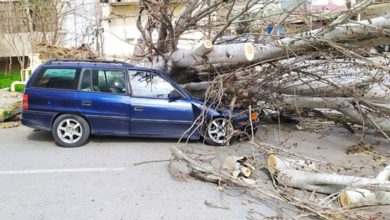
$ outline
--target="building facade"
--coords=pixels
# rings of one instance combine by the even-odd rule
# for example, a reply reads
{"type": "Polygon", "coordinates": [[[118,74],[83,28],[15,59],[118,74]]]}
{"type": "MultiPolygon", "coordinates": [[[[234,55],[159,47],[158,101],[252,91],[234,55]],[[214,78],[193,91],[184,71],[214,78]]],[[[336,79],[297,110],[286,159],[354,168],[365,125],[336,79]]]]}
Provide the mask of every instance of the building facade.
{"type": "Polygon", "coordinates": [[[36,59],[37,55],[34,55],[34,47],[40,43],[64,47],[78,47],[87,43],[89,47],[95,40],[95,27],[100,25],[94,15],[98,14],[96,9],[100,8],[100,2],[96,0],[0,0],[0,71],[10,72],[19,70],[30,65],[32,59],[36,59]]]}

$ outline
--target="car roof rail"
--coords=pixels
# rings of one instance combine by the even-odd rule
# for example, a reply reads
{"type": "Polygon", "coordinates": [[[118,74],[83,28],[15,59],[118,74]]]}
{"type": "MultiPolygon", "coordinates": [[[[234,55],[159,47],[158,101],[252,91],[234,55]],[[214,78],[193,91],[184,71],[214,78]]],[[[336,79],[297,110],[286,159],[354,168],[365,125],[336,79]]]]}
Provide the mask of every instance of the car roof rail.
{"type": "Polygon", "coordinates": [[[56,62],[61,62],[78,63],[97,63],[108,64],[112,64],[121,65],[125,67],[132,67],[134,66],[130,64],[123,61],[114,60],[110,61],[108,60],[90,59],[54,59],[50,60],[49,59],[46,63],[45,61],[45,65],[49,65],[56,62]]]}

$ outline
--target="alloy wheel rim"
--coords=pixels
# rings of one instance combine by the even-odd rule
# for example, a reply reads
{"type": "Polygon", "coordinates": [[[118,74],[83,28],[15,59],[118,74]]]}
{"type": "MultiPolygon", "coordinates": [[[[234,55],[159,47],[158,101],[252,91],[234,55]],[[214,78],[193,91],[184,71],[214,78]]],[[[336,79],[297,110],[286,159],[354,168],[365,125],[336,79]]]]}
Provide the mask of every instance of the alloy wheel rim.
{"type": "Polygon", "coordinates": [[[230,124],[227,122],[225,118],[218,118],[211,121],[208,126],[208,130],[207,130],[209,138],[214,142],[220,144],[224,144],[227,142],[228,130],[229,127],[231,127],[227,125],[230,124]]]}
{"type": "Polygon", "coordinates": [[[73,119],[63,119],[59,124],[57,130],[58,138],[59,136],[60,140],[66,143],[72,144],[77,142],[78,141],[79,141],[82,136],[82,132],[83,132],[81,125],[79,122],[73,119]]]}

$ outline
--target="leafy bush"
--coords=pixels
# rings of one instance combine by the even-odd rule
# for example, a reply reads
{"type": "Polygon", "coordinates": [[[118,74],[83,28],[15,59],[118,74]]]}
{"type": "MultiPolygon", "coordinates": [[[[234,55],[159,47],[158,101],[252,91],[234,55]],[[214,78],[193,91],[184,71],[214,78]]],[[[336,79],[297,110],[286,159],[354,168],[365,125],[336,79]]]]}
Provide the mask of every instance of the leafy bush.
{"type": "MultiPolygon", "coordinates": [[[[16,81],[20,81],[21,80],[19,72],[15,72],[8,74],[3,73],[5,72],[0,72],[0,89],[10,87],[12,83],[12,82],[16,81]]],[[[24,88],[24,86],[22,85],[17,85],[15,89],[19,92],[23,92],[24,88]]]]}

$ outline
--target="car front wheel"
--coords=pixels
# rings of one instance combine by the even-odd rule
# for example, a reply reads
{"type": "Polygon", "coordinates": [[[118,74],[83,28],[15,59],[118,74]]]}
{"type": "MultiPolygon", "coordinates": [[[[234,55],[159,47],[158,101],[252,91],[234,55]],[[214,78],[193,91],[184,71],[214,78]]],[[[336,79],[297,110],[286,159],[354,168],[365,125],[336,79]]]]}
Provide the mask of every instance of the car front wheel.
{"type": "Polygon", "coordinates": [[[89,125],[85,119],[79,116],[75,115],[64,114],[59,116],[54,122],[52,128],[52,135],[55,140],[56,144],[62,147],[77,147],[81,146],[88,140],[90,133],[90,129],[89,125]]]}
{"type": "Polygon", "coordinates": [[[204,127],[207,128],[203,131],[204,133],[205,142],[210,145],[217,146],[221,146],[225,145],[229,142],[232,128],[231,123],[225,118],[215,118],[208,122],[208,124],[204,127]]]}

